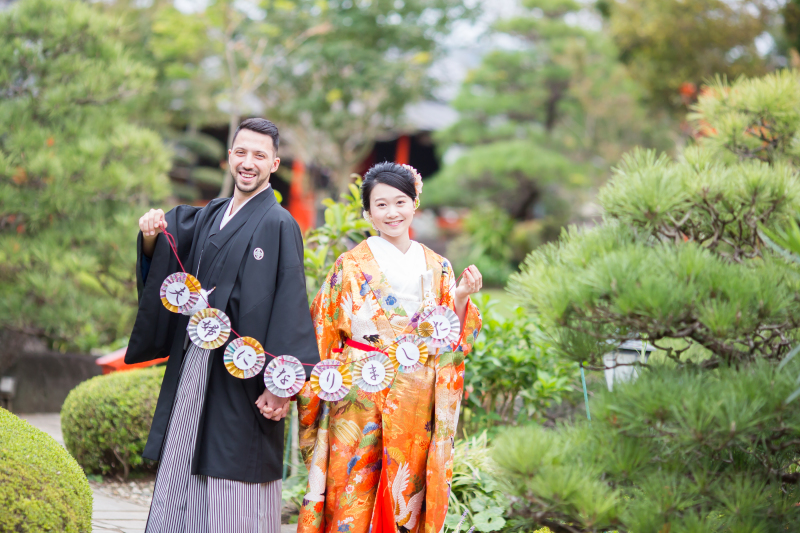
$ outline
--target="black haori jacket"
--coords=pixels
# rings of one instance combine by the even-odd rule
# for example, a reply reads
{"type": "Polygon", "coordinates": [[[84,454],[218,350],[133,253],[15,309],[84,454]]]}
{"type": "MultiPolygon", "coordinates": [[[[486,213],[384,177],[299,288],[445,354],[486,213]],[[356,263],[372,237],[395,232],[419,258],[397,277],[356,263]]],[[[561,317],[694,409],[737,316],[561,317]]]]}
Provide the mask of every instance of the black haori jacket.
{"type": "MultiPolygon", "coordinates": [[[[245,204],[221,231],[219,226],[230,199],[216,199],[203,208],[178,206],[166,214],[167,230],[176,238],[178,254],[186,272],[196,275],[205,290],[217,287],[208,299],[211,306],[222,310],[230,317],[233,329],[241,335],[255,337],[271,355],[294,355],[304,363],[317,363],[319,356],[305,289],[302,237],[297,222],[277,203],[273,190],[264,191],[245,204]]],[[[282,478],[284,423],[266,420],[254,403],[265,388],[263,373],[248,379],[239,379],[229,374],[223,363],[224,348],[235,336],[232,332],[227,343],[213,352],[208,368],[208,383],[201,413],[191,470],[192,474],[256,483],[273,481],[282,478]]],[[[138,238],[137,282],[139,294],[139,309],[125,358],[128,365],[169,356],[149,436],[143,456],[157,461],[160,457],[179,381],[183,358],[188,346],[186,330],[190,317],[170,312],[160,302],[160,286],[166,277],[181,270],[165,236],[159,235],[146,279],[142,275],[142,233],[138,238]]],[[[305,367],[308,379],[311,367],[305,367]]]]}

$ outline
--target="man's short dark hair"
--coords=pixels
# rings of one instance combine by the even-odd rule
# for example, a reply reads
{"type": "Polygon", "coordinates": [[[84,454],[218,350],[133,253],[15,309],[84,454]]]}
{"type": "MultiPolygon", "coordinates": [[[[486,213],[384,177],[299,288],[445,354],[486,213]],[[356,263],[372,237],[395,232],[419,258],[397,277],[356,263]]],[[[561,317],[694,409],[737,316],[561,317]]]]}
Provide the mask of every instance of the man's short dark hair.
{"type": "Polygon", "coordinates": [[[280,138],[279,131],[276,125],[269,120],[262,118],[250,118],[241,122],[234,135],[232,143],[235,142],[236,137],[242,129],[250,130],[259,133],[270,136],[272,140],[276,156],[279,146],[280,138]]]}

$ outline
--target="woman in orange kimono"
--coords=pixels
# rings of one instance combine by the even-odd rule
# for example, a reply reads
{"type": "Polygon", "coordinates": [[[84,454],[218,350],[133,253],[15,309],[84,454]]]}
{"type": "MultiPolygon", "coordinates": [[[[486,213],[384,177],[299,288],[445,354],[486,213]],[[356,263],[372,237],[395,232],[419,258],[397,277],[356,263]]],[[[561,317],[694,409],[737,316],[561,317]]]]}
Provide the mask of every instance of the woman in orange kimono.
{"type": "Polygon", "coordinates": [[[463,389],[464,360],[479,332],[482,318],[468,296],[481,289],[481,275],[474,265],[467,269],[458,284],[449,261],[409,238],[409,230],[422,184],[418,172],[406,165],[383,163],[372,167],[365,176],[361,191],[366,216],[381,236],[369,238],[338,258],[317,295],[311,309],[322,360],[334,358],[352,369],[372,350],[387,352],[400,335],[417,335],[427,312],[442,305],[456,312],[462,328],[458,338],[445,348],[432,349],[423,365],[418,363],[415,370],[395,373],[389,387],[378,392],[365,392],[354,383],[347,395],[337,402],[323,401],[313,393],[309,382],[298,395],[300,422],[300,448],[309,471],[309,480],[298,522],[298,533],[441,533],[447,511],[452,471],[454,437],[463,389]]]}

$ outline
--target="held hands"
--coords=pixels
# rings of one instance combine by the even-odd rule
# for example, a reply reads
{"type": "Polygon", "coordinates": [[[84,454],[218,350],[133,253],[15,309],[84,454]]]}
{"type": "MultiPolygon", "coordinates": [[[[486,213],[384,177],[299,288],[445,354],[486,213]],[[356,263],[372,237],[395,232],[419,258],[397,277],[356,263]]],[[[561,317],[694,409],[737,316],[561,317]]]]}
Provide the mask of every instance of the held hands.
{"type": "Polygon", "coordinates": [[[288,398],[281,398],[274,395],[266,388],[255,403],[264,417],[270,420],[279,421],[286,417],[289,411],[291,404],[288,398]]]}
{"type": "Polygon", "coordinates": [[[155,246],[156,236],[167,228],[167,224],[163,210],[159,209],[152,209],[139,219],[139,227],[143,235],[142,250],[145,256],[152,257],[155,246]]]}

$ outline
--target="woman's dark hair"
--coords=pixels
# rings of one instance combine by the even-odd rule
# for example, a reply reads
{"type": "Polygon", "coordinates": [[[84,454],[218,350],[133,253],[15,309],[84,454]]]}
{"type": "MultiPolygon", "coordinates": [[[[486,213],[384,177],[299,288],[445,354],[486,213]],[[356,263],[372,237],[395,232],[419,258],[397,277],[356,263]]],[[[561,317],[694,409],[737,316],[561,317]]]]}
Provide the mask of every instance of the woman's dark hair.
{"type": "Polygon", "coordinates": [[[415,201],[417,197],[414,175],[406,168],[399,164],[391,162],[383,162],[373,166],[368,170],[364,176],[361,188],[362,198],[362,204],[365,211],[369,211],[371,193],[376,184],[383,183],[399,190],[415,201]]]}

